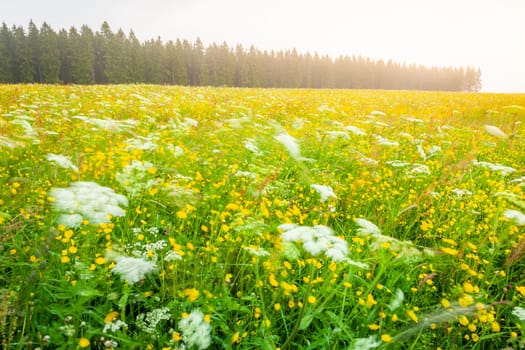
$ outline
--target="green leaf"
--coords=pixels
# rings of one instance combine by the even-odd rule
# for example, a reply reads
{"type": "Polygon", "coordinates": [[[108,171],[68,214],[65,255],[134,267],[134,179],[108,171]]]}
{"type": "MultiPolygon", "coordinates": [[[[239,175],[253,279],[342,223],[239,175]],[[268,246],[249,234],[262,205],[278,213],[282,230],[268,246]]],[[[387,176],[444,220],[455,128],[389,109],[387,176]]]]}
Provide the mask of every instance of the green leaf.
{"type": "Polygon", "coordinates": [[[314,318],[314,314],[308,314],[303,317],[300,323],[300,325],[299,329],[302,330],[303,330],[309,327],[314,318]]]}

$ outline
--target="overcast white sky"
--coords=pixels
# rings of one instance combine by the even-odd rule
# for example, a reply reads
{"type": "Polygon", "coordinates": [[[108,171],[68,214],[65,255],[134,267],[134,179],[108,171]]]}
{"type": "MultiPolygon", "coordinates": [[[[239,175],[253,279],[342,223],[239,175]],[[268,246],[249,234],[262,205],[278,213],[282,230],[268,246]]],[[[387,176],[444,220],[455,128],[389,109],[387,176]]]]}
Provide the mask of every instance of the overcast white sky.
{"type": "Polygon", "coordinates": [[[180,38],[193,41],[199,36],[204,44],[227,42],[231,47],[239,43],[246,46],[253,45],[260,49],[278,50],[296,48],[300,52],[316,52],[334,57],[341,55],[360,55],[372,58],[433,66],[466,66],[481,67],[482,73],[483,92],[525,92],[525,0],[290,0],[32,0],[0,0],[0,20],[9,25],[23,25],[26,29],[31,18],[39,27],[44,20],[56,30],[86,24],[96,31],[105,20],[114,31],[121,27],[127,34],[131,28],[142,41],[160,36],[163,41],[180,38]]]}

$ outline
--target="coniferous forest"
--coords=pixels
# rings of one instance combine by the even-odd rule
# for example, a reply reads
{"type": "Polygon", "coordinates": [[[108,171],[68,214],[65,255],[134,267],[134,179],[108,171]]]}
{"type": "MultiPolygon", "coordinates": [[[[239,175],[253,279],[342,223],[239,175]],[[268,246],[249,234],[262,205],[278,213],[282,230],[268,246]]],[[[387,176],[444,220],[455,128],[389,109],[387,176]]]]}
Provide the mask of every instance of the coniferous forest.
{"type": "Polygon", "coordinates": [[[399,89],[418,90],[475,91],[481,90],[481,70],[470,67],[430,67],[374,59],[358,56],[341,56],[333,58],[315,53],[299,53],[294,49],[283,51],[262,51],[252,46],[248,48],[238,45],[232,48],[226,43],[219,44],[213,43],[206,47],[199,38],[194,42],[179,39],[164,42],[159,38],[141,42],[131,30],[127,36],[121,29],[113,31],[107,21],[103,23],[99,31],[94,31],[86,25],[76,28],[55,30],[45,22],[38,28],[31,20],[26,31],[23,26],[9,26],[3,23],[0,29],[0,83],[105,84],[137,83],[204,86],[299,88],[399,89]]]}

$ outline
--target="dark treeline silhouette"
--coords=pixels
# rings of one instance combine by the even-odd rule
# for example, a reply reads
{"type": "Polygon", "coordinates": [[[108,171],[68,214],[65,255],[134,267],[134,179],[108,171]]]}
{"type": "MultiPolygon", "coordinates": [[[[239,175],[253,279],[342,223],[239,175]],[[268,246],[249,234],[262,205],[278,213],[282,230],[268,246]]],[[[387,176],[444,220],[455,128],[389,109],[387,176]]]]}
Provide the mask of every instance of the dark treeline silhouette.
{"type": "Polygon", "coordinates": [[[481,87],[480,70],[469,67],[427,67],[353,56],[343,56],[333,59],[327,55],[321,56],[316,53],[299,54],[295,49],[284,51],[261,51],[252,46],[248,49],[238,44],[234,49],[225,43],[204,46],[200,39],[192,43],[186,40],[181,40],[162,42],[160,38],[140,42],[132,31],[127,35],[120,29],[114,33],[105,21],[98,32],[94,32],[85,24],[78,30],[72,26],[67,32],[64,28],[57,32],[44,22],[39,29],[31,20],[26,33],[22,26],[8,27],[4,22],[0,30],[0,83],[36,83],[97,84],[142,83],[196,86],[200,85],[250,87],[407,89],[462,91],[478,91],[481,87]]]}

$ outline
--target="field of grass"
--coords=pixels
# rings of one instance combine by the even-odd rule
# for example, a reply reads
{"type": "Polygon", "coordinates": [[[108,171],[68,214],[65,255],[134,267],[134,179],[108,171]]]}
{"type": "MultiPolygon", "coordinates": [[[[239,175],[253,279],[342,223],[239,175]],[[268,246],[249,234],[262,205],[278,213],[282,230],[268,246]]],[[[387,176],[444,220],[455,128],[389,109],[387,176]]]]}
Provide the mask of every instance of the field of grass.
{"type": "Polygon", "coordinates": [[[0,85],[0,343],[3,349],[201,349],[210,348],[279,349],[523,349],[525,345],[525,111],[525,95],[509,95],[391,91],[297,90],[196,88],[131,85],[98,86],[0,85]]]}

